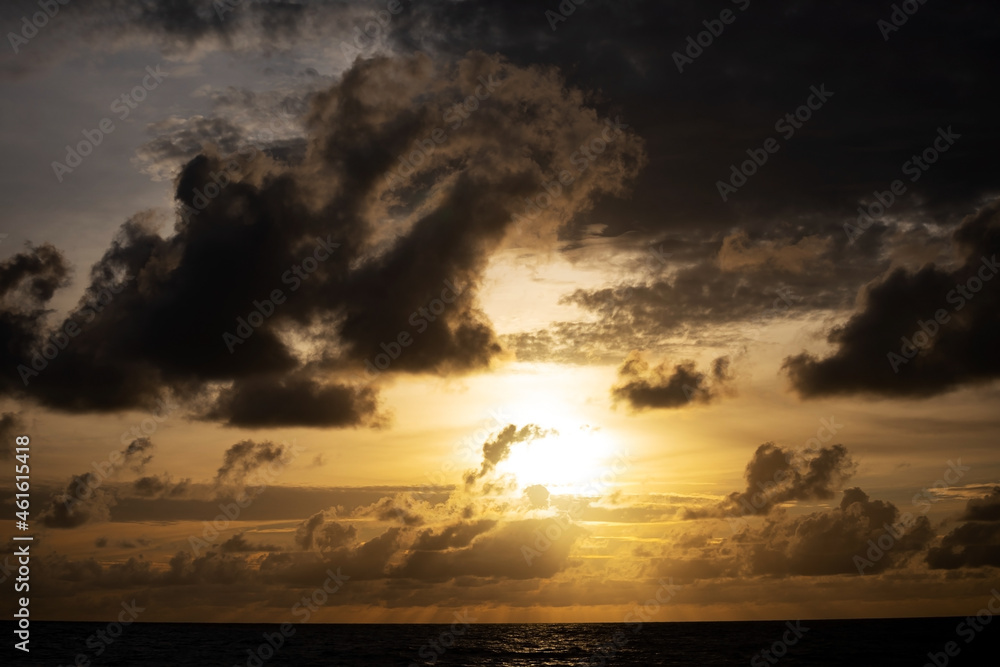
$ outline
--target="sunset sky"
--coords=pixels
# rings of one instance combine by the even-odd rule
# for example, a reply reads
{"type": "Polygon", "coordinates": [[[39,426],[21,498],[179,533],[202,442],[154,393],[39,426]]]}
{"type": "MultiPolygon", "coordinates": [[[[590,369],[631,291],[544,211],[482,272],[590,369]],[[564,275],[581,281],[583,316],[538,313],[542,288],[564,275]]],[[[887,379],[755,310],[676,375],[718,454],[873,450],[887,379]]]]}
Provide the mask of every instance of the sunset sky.
{"type": "Polygon", "coordinates": [[[11,599],[14,436],[31,437],[32,613],[41,620],[105,620],[136,598],[144,621],[296,621],[295,604],[339,571],[344,583],[308,616],[310,622],[448,622],[461,610],[480,621],[625,621],[668,581],[678,588],[656,621],[958,615],[976,611],[1000,582],[1000,279],[1000,133],[991,86],[998,68],[998,8],[992,3],[904,3],[756,2],[376,0],[363,2],[220,0],[74,0],[40,15],[38,2],[4,2],[0,85],[5,159],[0,167],[0,448],[4,604],[11,599]]]}

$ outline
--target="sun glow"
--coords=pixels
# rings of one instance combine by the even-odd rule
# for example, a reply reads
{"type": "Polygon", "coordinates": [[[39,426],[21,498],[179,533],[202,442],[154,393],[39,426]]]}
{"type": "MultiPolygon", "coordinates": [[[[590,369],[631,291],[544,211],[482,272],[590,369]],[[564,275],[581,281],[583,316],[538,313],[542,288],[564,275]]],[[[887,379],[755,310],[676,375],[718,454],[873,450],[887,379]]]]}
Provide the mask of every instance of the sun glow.
{"type": "Polygon", "coordinates": [[[521,489],[534,485],[543,485],[552,493],[595,494],[608,492],[623,469],[620,463],[611,469],[617,454],[609,440],[597,429],[584,425],[556,428],[557,432],[538,439],[513,445],[509,456],[498,464],[496,469],[499,474],[512,474],[521,489]]]}
{"type": "Polygon", "coordinates": [[[602,406],[594,406],[591,388],[596,382],[593,369],[573,369],[557,368],[549,364],[514,363],[503,373],[493,378],[491,389],[496,397],[497,426],[513,425],[519,429],[533,424],[545,434],[513,443],[508,454],[495,466],[494,475],[515,480],[518,495],[532,485],[542,485],[551,493],[596,496],[613,492],[621,484],[629,466],[625,445],[615,433],[604,426],[607,417],[602,406]]]}

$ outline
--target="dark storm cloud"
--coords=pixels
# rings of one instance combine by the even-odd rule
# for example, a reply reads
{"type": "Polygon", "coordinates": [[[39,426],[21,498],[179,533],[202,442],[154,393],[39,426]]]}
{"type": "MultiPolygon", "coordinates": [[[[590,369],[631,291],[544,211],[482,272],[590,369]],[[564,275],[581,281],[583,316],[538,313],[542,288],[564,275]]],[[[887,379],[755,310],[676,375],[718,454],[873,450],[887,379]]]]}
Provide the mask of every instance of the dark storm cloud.
{"type": "Polygon", "coordinates": [[[694,362],[688,361],[677,364],[672,368],[665,362],[651,368],[640,353],[633,351],[618,369],[619,383],[612,388],[612,395],[615,401],[624,401],[635,410],[654,408],[678,408],[693,403],[708,403],[718,398],[720,392],[729,378],[729,357],[721,357],[714,360],[709,374],[699,372],[694,362]]]}
{"type": "Polygon", "coordinates": [[[692,334],[711,344],[714,323],[738,324],[766,312],[777,291],[790,287],[800,300],[788,314],[852,306],[853,294],[898,255],[908,233],[922,234],[922,224],[954,225],[996,191],[1000,167],[992,155],[1000,142],[993,106],[969,81],[987,80],[999,64],[991,33],[1000,9],[982,3],[959,11],[931,3],[886,42],[875,23],[892,11],[888,6],[855,4],[847,8],[811,0],[788,7],[752,2],[681,74],[673,59],[718,11],[697,2],[588,3],[551,27],[540,4],[533,2],[456,3],[436,0],[415,4],[392,28],[399,50],[426,49],[455,57],[471,47],[500,51],[516,62],[545,62],[561,66],[574,84],[601,90],[598,109],[621,109],[652,155],[628,201],[601,204],[575,219],[563,236],[571,246],[596,225],[606,239],[634,231],[633,250],[662,247],[676,254],[678,246],[716,243],[737,228],[754,243],[770,244],[775,252],[759,264],[729,262],[730,272],[714,260],[690,263],[669,259],[677,274],[649,277],[641,270],[604,289],[576,291],[569,300],[601,316],[599,323],[557,322],[547,329],[511,334],[503,339],[523,360],[609,363],[624,350],[644,348],[669,336],[692,334]],[[859,204],[867,207],[898,178],[907,189],[862,236],[850,244],[842,225],[857,220],[859,204]],[[726,203],[716,187],[771,136],[781,146],[726,203]],[[811,87],[823,84],[834,96],[788,139],[774,125],[807,101],[811,87]],[[925,170],[911,163],[949,125],[962,137],[925,170]],[[794,248],[812,263],[788,256],[794,248]],[[938,44],[941,51],[927,52],[926,43],[938,44]],[[801,266],[799,276],[786,270],[801,266]]]}
{"type": "Polygon", "coordinates": [[[378,421],[372,417],[379,411],[375,391],[368,387],[354,387],[339,385],[324,385],[308,377],[276,377],[238,380],[229,388],[222,391],[213,407],[206,415],[207,419],[225,420],[227,425],[252,428],[275,427],[290,424],[315,427],[376,425],[378,421]]]}
{"type": "Polygon", "coordinates": [[[1000,487],[995,487],[991,493],[981,498],[970,499],[961,518],[965,522],[955,528],[942,538],[941,543],[928,551],[926,561],[932,569],[954,569],[964,567],[1000,567],[1000,487]]]}
{"type": "Polygon", "coordinates": [[[711,7],[694,0],[665,3],[654,0],[581,5],[553,30],[544,12],[558,7],[526,0],[473,3],[431,0],[415,4],[391,26],[399,50],[427,49],[456,56],[472,48],[502,52],[516,62],[550,62],[571,73],[572,83],[603,91],[603,103],[624,109],[656,159],[638,180],[633,198],[625,204],[596,208],[591,219],[610,225],[607,234],[618,235],[637,218],[650,229],[676,230],[698,225],[709,235],[728,229],[733,223],[752,224],[754,229],[793,230],[799,225],[855,219],[857,205],[898,178],[906,179],[907,193],[891,212],[955,220],[983,195],[995,191],[1000,171],[990,151],[955,148],[913,184],[900,171],[901,165],[929,145],[939,126],[953,123],[968,147],[996,146],[999,138],[992,105],[970,82],[988,80],[999,58],[991,43],[999,8],[981,3],[955,11],[946,5],[921,4],[920,15],[885,41],[876,23],[892,11],[889,5],[853,4],[847,8],[816,0],[796,3],[794,8],[753,2],[742,12],[734,2],[711,7]],[[749,159],[746,150],[759,148],[770,135],[782,145],[728,203],[721,202],[715,183],[730,177],[730,165],[749,159]],[[688,49],[687,38],[705,30],[703,23],[728,5],[737,18],[680,74],[671,54],[688,49]],[[787,141],[774,129],[775,122],[807,101],[810,86],[824,84],[835,95],[787,141]]]}
{"type": "Polygon", "coordinates": [[[995,343],[1000,337],[1000,324],[996,316],[1000,303],[1000,280],[994,281],[1000,269],[997,259],[1000,248],[1000,203],[992,203],[969,217],[953,233],[954,246],[964,259],[955,269],[931,263],[914,272],[899,267],[866,288],[863,307],[844,324],[833,329],[827,337],[835,350],[823,359],[807,353],[787,358],[784,365],[796,390],[804,397],[856,394],[920,398],[940,394],[964,385],[988,382],[1000,376],[1000,350],[995,343]]]}
{"type": "MultiPolygon", "coordinates": [[[[202,416],[239,426],[357,426],[383,423],[373,391],[356,385],[368,362],[392,352],[387,373],[458,373],[485,368],[502,351],[477,299],[478,286],[491,254],[504,244],[515,216],[524,213],[524,199],[567,170],[578,169],[551,206],[525,228],[546,248],[562,224],[606,194],[620,195],[645,160],[640,141],[587,107],[584,93],[567,87],[554,69],[512,67],[499,58],[472,53],[467,59],[438,68],[427,58],[360,60],[335,87],[314,96],[308,119],[309,151],[301,164],[280,164],[257,150],[223,158],[210,152],[191,160],[178,177],[176,195],[181,211],[172,237],[155,232],[147,214],[128,220],[93,271],[85,299],[97,300],[101,311],[85,319],[83,303],[68,317],[82,329],[27,387],[14,371],[0,387],[2,394],[33,398],[47,407],[77,412],[151,409],[166,391],[199,406],[202,416]],[[570,164],[583,141],[609,136],[605,151],[583,166],[570,164]],[[461,122],[456,105],[476,103],[461,122]],[[418,167],[407,167],[401,157],[412,156],[418,167]]],[[[38,351],[39,334],[25,324],[13,330],[7,348],[28,363],[38,351]]],[[[50,286],[37,294],[38,309],[51,294],[50,286]]]]}

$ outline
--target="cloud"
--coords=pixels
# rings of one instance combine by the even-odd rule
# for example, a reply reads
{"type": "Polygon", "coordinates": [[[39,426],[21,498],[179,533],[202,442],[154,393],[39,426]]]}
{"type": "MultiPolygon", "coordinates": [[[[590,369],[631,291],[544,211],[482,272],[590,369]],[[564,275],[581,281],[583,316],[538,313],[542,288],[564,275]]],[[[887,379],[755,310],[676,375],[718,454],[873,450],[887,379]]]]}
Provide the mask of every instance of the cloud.
{"type": "MultiPolygon", "coordinates": [[[[519,234],[520,242],[554,248],[560,227],[607,195],[621,196],[646,160],[640,139],[589,107],[585,92],[567,86],[556,69],[515,66],[496,56],[472,53],[457,62],[437,66],[427,57],[361,59],[333,86],[312,96],[305,120],[308,149],[300,162],[283,163],[258,150],[226,157],[209,150],[189,161],[177,176],[175,196],[181,209],[171,236],[160,236],[149,213],[128,219],[91,273],[86,297],[101,300],[102,310],[93,317],[83,302],[64,321],[80,323],[81,332],[26,389],[16,375],[0,385],[0,395],[23,395],[48,408],[73,412],[103,412],[152,408],[167,393],[209,419],[250,428],[281,426],[348,427],[384,424],[370,377],[371,364],[399,347],[381,373],[460,374],[489,368],[503,351],[478,301],[479,284],[491,256],[519,234]],[[571,180],[547,208],[514,230],[514,216],[526,217],[524,199],[545,192],[544,185],[565,172],[571,180]],[[571,162],[583,142],[610,136],[604,151],[582,167],[571,162]],[[472,98],[478,109],[458,112],[472,98]]],[[[6,331],[12,369],[37,352],[44,337],[33,321],[24,318],[6,331]]],[[[55,279],[33,297],[39,309],[63,280],[55,249],[38,250],[36,264],[47,256],[55,279]]]]}
{"type": "Polygon", "coordinates": [[[314,549],[321,551],[326,551],[343,547],[355,542],[357,537],[357,529],[352,525],[345,525],[332,519],[336,519],[336,512],[328,510],[316,513],[304,521],[296,528],[295,537],[295,544],[303,550],[308,551],[314,549]]]}
{"type": "Polygon", "coordinates": [[[585,532],[577,526],[570,524],[553,532],[554,538],[546,537],[545,531],[556,525],[553,520],[528,519],[506,522],[474,539],[466,546],[445,550],[414,550],[409,553],[403,563],[391,571],[394,576],[429,581],[445,581],[466,576],[490,578],[527,579],[552,576],[562,569],[572,546],[585,532]]]}
{"type": "Polygon", "coordinates": [[[58,288],[68,284],[70,269],[63,256],[56,248],[47,243],[37,247],[30,247],[0,263],[0,359],[4,372],[0,379],[0,393],[16,397],[23,395],[25,378],[30,379],[36,372],[30,364],[44,368],[47,362],[41,351],[52,353],[46,345],[54,346],[68,336],[61,332],[53,332],[53,340],[47,340],[43,335],[43,322],[47,312],[45,306],[58,288]],[[37,360],[32,359],[32,354],[37,355],[37,360]]]}
{"type": "Polygon", "coordinates": [[[319,427],[377,426],[385,423],[385,418],[380,412],[376,393],[371,387],[357,387],[335,384],[324,384],[308,377],[285,377],[287,378],[237,380],[231,387],[223,390],[205,418],[224,420],[227,425],[248,428],[277,427],[290,424],[319,427]]]}
{"type": "Polygon", "coordinates": [[[242,532],[234,535],[219,546],[221,553],[252,553],[282,551],[281,547],[275,545],[263,544],[254,544],[248,541],[242,532]]]}
{"type": "Polygon", "coordinates": [[[616,402],[624,401],[635,410],[655,408],[677,408],[694,403],[708,403],[718,398],[721,388],[729,381],[729,357],[719,357],[712,362],[711,375],[707,375],[696,370],[695,362],[688,361],[675,365],[671,371],[666,361],[652,368],[639,351],[632,351],[618,369],[619,383],[612,388],[612,395],[616,402]]]}
{"type": "Polygon", "coordinates": [[[757,448],[745,469],[746,489],[741,492],[733,492],[714,506],[683,509],[682,516],[689,519],[712,517],[733,519],[738,517],[769,514],[776,507],[784,502],[807,500],[824,500],[833,498],[856,471],[857,465],[844,445],[836,444],[813,451],[797,452],[767,441],[757,448]]]}
{"type": "Polygon", "coordinates": [[[462,522],[451,524],[437,530],[431,529],[426,529],[418,533],[412,547],[414,550],[425,551],[443,551],[451,549],[468,547],[476,537],[494,528],[498,522],[490,519],[481,519],[476,521],[462,522]]]}
{"type": "Polygon", "coordinates": [[[964,567],[1000,567],[1000,487],[996,487],[986,496],[970,499],[961,518],[965,521],[942,538],[941,543],[928,551],[926,561],[931,568],[951,570],[964,567]]]}
{"type": "Polygon", "coordinates": [[[94,473],[87,472],[80,475],[73,475],[65,491],[57,496],[52,497],[39,516],[40,521],[47,527],[69,529],[93,522],[105,522],[110,520],[110,510],[117,502],[117,497],[113,490],[108,488],[101,488],[101,479],[94,473]]]}
{"type": "Polygon", "coordinates": [[[465,474],[465,482],[467,487],[472,485],[493,470],[497,464],[507,458],[513,445],[519,443],[524,443],[550,435],[553,431],[543,429],[533,424],[525,425],[519,429],[513,424],[508,424],[494,437],[483,444],[483,460],[479,471],[471,470],[465,474]]]}
{"type": "Polygon", "coordinates": [[[94,464],[95,470],[72,476],[64,491],[52,495],[38,517],[46,527],[69,529],[78,527],[87,523],[110,521],[111,509],[119,502],[119,494],[116,488],[106,482],[116,478],[123,467],[128,467],[139,473],[153,457],[151,452],[155,445],[147,438],[137,438],[119,452],[113,452],[107,460],[94,464]]]}
{"type": "MultiPolygon", "coordinates": [[[[175,60],[193,60],[217,50],[236,54],[285,53],[306,40],[342,38],[351,39],[350,27],[369,18],[363,10],[348,3],[329,3],[313,0],[224,3],[213,0],[154,0],[137,4],[126,0],[102,0],[98,2],[71,2],[60,6],[58,16],[44,27],[44,48],[32,49],[32,58],[7,56],[0,61],[0,72],[9,77],[21,77],[72,56],[71,44],[81,45],[99,53],[114,53],[139,47],[158,50],[166,57],[175,60]]],[[[15,0],[4,5],[1,15],[5,24],[18,25],[22,16],[38,11],[37,3],[15,0]]],[[[369,41],[354,53],[373,52],[369,41]]],[[[27,51],[31,47],[21,45],[21,51],[27,51]]]]}
{"type": "Polygon", "coordinates": [[[543,486],[538,484],[529,486],[525,490],[525,494],[532,506],[539,508],[544,508],[549,506],[549,502],[550,492],[543,486]]]}
{"type": "Polygon", "coordinates": [[[857,487],[845,490],[839,505],[831,509],[793,516],[783,511],[772,512],[761,524],[746,523],[742,530],[718,540],[680,540],[656,565],[658,574],[687,580],[735,577],[814,577],[832,575],[871,575],[902,567],[921,555],[935,535],[927,517],[903,513],[891,502],[873,499],[857,487]]]}
{"type": "Polygon", "coordinates": [[[733,540],[739,553],[743,568],[753,574],[814,576],[833,574],[859,573],[856,557],[866,558],[871,547],[869,540],[876,542],[897,525],[901,534],[881,558],[876,558],[863,570],[868,573],[876,573],[901,564],[907,559],[924,548],[934,534],[925,515],[903,520],[898,508],[890,502],[873,500],[859,488],[845,490],[839,507],[826,512],[818,512],[795,518],[769,519],[760,530],[742,533],[733,540]]]}
{"type": "Polygon", "coordinates": [[[813,265],[819,263],[831,241],[817,236],[802,238],[793,243],[785,243],[773,240],[762,240],[752,241],[745,231],[738,231],[724,238],[718,256],[719,267],[726,271],[752,271],[768,265],[780,270],[796,273],[814,269],[813,265]]]}
{"type": "Polygon", "coordinates": [[[169,474],[150,476],[144,476],[132,482],[131,491],[134,495],[145,498],[176,498],[186,496],[190,491],[191,480],[186,478],[175,482],[169,474]]]}
{"type": "Polygon", "coordinates": [[[223,464],[216,472],[214,483],[217,488],[229,490],[242,488],[271,480],[277,471],[286,466],[293,457],[292,447],[284,444],[275,444],[269,441],[259,442],[244,440],[229,447],[224,454],[223,464]]]}
{"type": "Polygon", "coordinates": [[[785,359],[783,367],[796,391],[805,398],[839,395],[864,394],[890,397],[925,398],[965,386],[985,383],[1000,377],[1000,353],[994,343],[1000,333],[995,314],[1000,306],[1000,287],[994,279],[1000,270],[996,255],[1000,252],[1000,201],[995,201],[966,218],[951,237],[963,260],[954,270],[931,263],[914,272],[899,267],[864,290],[864,306],[845,323],[831,330],[827,338],[835,350],[823,359],[806,352],[785,359]]]}
{"type": "Polygon", "coordinates": [[[152,449],[155,447],[150,439],[143,437],[132,441],[123,451],[124,465],[128,465],[134,472],[141,473],[144,471],[145,467],[153,458],[152,449]]]}

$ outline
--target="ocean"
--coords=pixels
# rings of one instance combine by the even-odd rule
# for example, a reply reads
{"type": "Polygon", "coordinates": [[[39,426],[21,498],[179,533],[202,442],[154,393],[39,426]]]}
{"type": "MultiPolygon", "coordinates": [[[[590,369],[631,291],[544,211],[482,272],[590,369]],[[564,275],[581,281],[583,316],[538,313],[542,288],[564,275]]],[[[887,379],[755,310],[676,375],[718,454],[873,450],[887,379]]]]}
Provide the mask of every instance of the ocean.
{"type": "Polygon", "coordinates": [[[969,665],[996,667],[1000,664],[1000,622],[981,626],[962,618],[905,619],[614,624],[483,624],[465,625],[399,624],[301,624],[285,628],[295,632],[282,637],[279,624],[189,624],[133,623],[111,638],[108,623],[33,622],[29,654],[13,650],[14,660],[4,664],[84,667],[95,666],[343,667],[367,666],[484,665],[509,667],[554,666],[748,665],[755,667],[774,665],[924,666],[969,665]]]}

